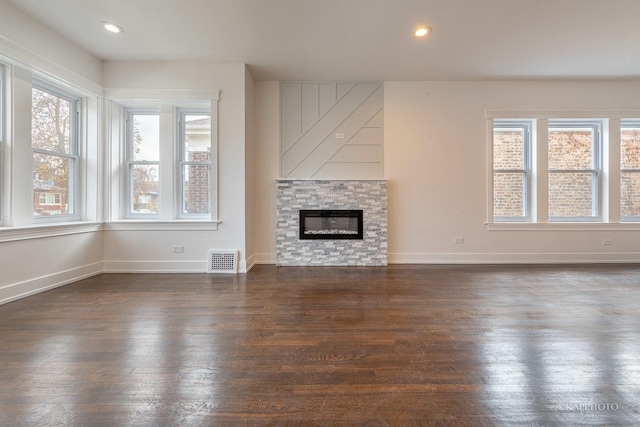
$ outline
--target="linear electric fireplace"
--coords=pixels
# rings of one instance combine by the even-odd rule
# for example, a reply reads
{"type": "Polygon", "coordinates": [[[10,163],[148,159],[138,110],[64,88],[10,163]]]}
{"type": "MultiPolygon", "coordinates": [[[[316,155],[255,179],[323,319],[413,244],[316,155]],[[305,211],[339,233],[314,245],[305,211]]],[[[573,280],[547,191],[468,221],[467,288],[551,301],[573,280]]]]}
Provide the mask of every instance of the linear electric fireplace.
{"type": "Polygon", "coordinates": [[[387,182],[383,180],[315,180],[277,179],[276,198],[277,215],[276,220],[276,262],[278,266],[387,266],[387,182]],[[308,216],[306,212],[315,210],[314,216],[308,216]]]}
{"type": "Polygon", "coordinates": [[[300,210],[300,228],[299,239],[344,239],[363,240],[363,210],[300,210]]]}

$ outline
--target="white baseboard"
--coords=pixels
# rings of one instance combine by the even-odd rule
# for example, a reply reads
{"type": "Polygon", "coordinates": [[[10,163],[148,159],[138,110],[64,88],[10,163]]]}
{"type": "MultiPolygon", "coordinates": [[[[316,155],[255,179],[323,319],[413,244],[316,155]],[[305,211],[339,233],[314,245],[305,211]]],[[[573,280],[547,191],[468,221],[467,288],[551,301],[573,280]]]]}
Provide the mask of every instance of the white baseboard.
{"type": "Polygon", "coordinates": [[[248,273],[255,265],[256,264],[255,259],[255,255],[251,255],[243,262],[241,262],[241,267],[239,273],[248,273]],[[242,266],[244,262],[244,268],[243,270],[242,266]]]}
{"type": "Polygon", "coordinates": [[[170,261],[166,260],[160,261],[140,261],[118,260],[108,260],[104,262],[104,273],[207,273],[207,260],[187,261],[170,261]]]}
{"type": "Polygon", "coordinates": [[[103,271],[103,262],[95,263],[44,276],[39,277],[8,285],[0,288],[0,304],[5,304],[32,295],[69,284],[89,277],[101,274],[103,271]]]}
{"type": "Polygon", "coordinates": [[[606,252],[560,253],[552,253],[547,253],[395,253],[387,255],[389,264],[563,264],[606,263],[640,263],[640,252],[626,252],[622,253],[606,252]]]}
{"type": "MultiPolygon", "coordinates": [[[[206,273],[207,261],[124,261],[112,260],[87,265],[5,286],[0,288],[0,305],[55,288],[103,273],[206,273]]],[[[640,263],[640,252],[591,252],[587,253],[393,253],[388,255],[389,264],[559,264],[618,263],[640,263]]],[[[257,264],[275,264],[275,253],[262,253],[250,256],[248,260],[240,263],[240,273],[245,273],[257,264]]]]}
{"type": "Polygon", "coordinates": [[[276,254],[274,253],[256,253],[258,254],[254,254],[251,258],[253,259],[254,265],[257,264],[276,264],[276,254]]]}

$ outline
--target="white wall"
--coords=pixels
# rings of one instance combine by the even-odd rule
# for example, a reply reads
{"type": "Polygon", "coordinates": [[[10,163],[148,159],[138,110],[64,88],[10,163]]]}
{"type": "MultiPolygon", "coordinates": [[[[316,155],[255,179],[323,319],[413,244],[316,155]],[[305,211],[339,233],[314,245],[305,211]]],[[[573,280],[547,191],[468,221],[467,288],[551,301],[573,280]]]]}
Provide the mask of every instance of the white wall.
{"type": "Polygon", "coordinates": [[[97,225],[94,231],[68,235],[21,239],[13,241],[3,241],[0,245],[0,304],[39,292],[79,280],[102,272],[103,245],[102,232],[97,225]]]}
{"type": "Polygon", "coordinates": [[[0,53],[15,60],[27,60],[38,70],[66,81],[75,83],[85,88],[97,89],[102,81],[102,61],[93,56],[16,8],[0,0],[0,53]]]}
{"type": "MultiPolygon", "coordinates": [[[[2,171],[2,215],[4,228],[0,227],[0,304],[102,272],[103,240],[100,225],[95,223],[76,226],[31,227],[31,175],[30,116],[31,82],[33,72],[40,78],[54,77],[54,84],[79,88],[88,97],[93,116],[88,117],[87,133],[92,132],[85,148],[91,160],[84,166],[83,174],[93,174],[90,183],[80,186],[92,205],[102,196],[98,192],[96,164],[101,147],[97,137],[97,113],[96,96],[101,96],[102,62],[5,2],[0,0],[0,57],[4,63],[10,64],[6,71],[7,80],[14,84],[11,94],[14,105],[14,117],[6,115],[2,171]]],[[[100,215],[93,205],[83,208],[84,220],[94,221],[100,215]]]]}
{"type": "Polygon", "coordinates": [[[245,159],[245,105],[246,69],[244,64],[184,63],[156,62],[106,62],[104,70],[104,87],[114,89],[166,89],[199,91],[220,90],[220,100],[218,106],[218,146],[219,218],[222,222],[217,231],[202,231],[165,228],[161,225],[152,230],[132,229],[127,230],[106,228],[105,237],[105,271],[205,271],[208,249],[236,249],[240,251],[240,271],[246,270],[246,264],[245,159]],[[184,245],[184,254],[174,254],[171,250],[173,245],[184,245]]]}
{"type": "Polygon", "coordinates": [[[281,139],[280,172],[282,178],[309,179],[381,179],[383,174],[382,141],[383,137],[382,120],[383,91],[381,83],[361,82],[346,83],[330,82],[282,82],[280,88],[280,123],[281,139]]]}
{"type": "MultiPolygon", "coordinates": [[[[486,227],[487,138],[485,110],[540,111],[564,111],[640,110],[640,82],[386,82],[384,86],[384,157],[385,177],[388,181],[389,263],[539,262],[597,262],[640,261],[639,231],[617,231],[604,225],[594,230],[569,231],[561,226],[556,230],[490,231],[486,227]],[[602,247],[603,238],[614,239],[611,247],[602,247]],[[455,237],[464,237],[465,244],[454,244],[455,237]]],[[[278,148],[278,129],[272,112],[278,104],[278,95],[273,82],[259,82],[256,112],[260,151],[271,153],[278,148]]],[[[259,245],[256,249],[266,261],[275,249],[271,200],[262,199],[256,210],[268,213],[257,228],[259,245]]],[[[277,167],[261,166],[257,180],[266,189],[266,181],[277,179],[277,167]]]]}
{"type": "Polygon", "coordinates": [[[254,223],[255,259],[256,263],[276,263],[276,243],[275,236],[276,222],[276,186],[275,179],[279,177],[280,139],[279,123],[280,119],[279,113],[280,109],[279,97],[280,87],[279,82],[271,81],[256,82],[255,93],[255,131],[256,135],[255,148],[255,159],[254,183],[255,191],[254,223]]]}
{"type": "Polygon", "coordinates": [[[255,165],[256,161],[255,150],[255,125],[254,121],[255,101],[255,83],[253,77],[247,67],[245,67],[245,172],[245,220],[246,251],[247,269],[251,268],[255,262],[255,238],[254,233],[255,219],[254,215],[255,209],[255,165]]]}

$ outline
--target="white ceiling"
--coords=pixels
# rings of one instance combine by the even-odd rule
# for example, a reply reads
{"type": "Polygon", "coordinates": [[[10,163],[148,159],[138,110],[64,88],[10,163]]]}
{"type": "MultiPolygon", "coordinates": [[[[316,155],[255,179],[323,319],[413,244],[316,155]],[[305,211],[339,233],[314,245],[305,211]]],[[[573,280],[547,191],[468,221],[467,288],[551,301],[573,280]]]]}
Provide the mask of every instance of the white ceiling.
{"type": "Polygon", "coordinates": [[[101,59],[109,61],[145,60],[237,62],[247,63],[257,80],[431,80],[532,79],[631,79],[640,77],[640,0],[46,0],[6,0],[101,59]],[[113,21],[126,30],[117,37],[107,33],[98,24],[104,20],[113,21]],[[433,34],[419,41],[412,34],[412,30],[420,24],[432,26],[433,34]]]}

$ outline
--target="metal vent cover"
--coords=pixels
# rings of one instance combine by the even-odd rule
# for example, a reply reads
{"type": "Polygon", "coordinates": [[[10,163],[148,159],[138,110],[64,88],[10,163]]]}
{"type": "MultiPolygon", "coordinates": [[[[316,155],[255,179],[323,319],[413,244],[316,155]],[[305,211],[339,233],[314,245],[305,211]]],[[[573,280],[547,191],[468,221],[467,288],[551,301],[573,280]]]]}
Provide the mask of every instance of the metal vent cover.
{"type": "Polygon", "coordinates": [[[207,273],[224,273],[237,274],[237,264],[238,250],[224,250],[210,249],[208,255],[208,262],[207,273]]]}

